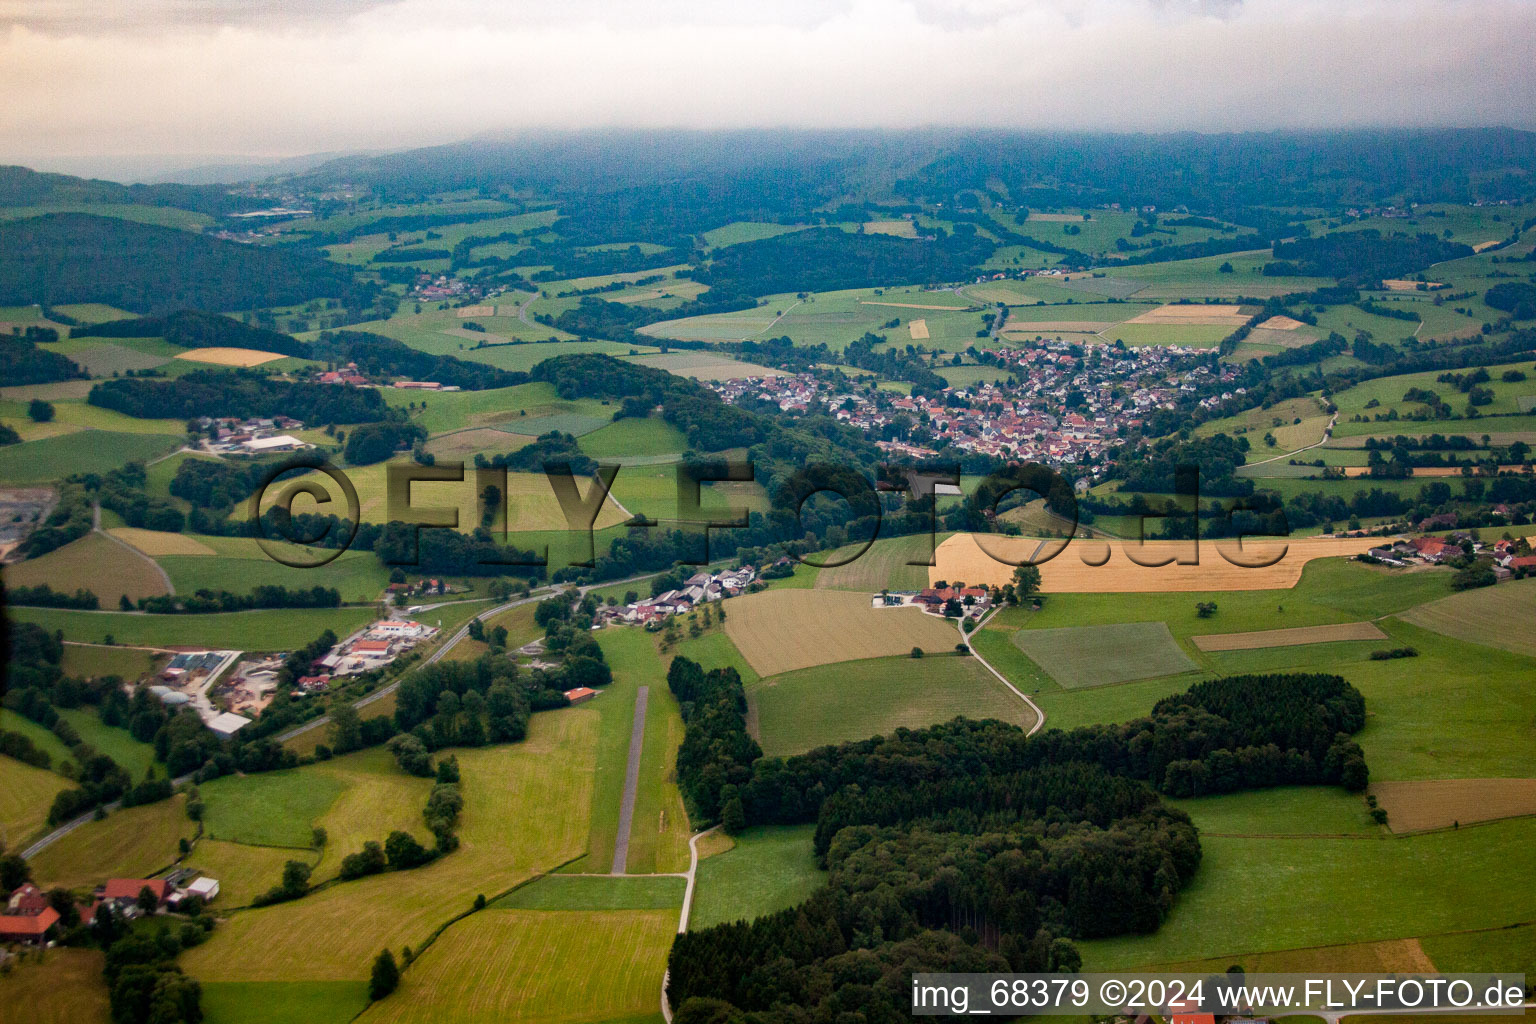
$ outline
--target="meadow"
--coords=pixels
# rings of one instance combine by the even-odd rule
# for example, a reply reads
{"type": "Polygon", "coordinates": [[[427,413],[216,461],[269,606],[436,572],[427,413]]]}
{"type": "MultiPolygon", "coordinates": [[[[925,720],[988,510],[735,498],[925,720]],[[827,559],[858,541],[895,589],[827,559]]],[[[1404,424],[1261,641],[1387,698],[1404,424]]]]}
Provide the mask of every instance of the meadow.
{"type": "Polygon", "coordinates": [[[644,876],[640,875],[608,876],[551,874],[532,881],[496,901],[493,907],[499,909],[550,911],[586,911],[675,910],[681,907],[686,886],[685,879],[673,876],[644,876]]]}
{"type": "Polygon", "coordinates": [[[860,545],[850,545],[829,553],[820,553],[806,557],[829,563],[852,559],[841,565],[823,567],[816,574],[815,585],[817,589],[847,590],[873,594],[882,590],[909,591],[921,590],[928,585],[928,563],[933,557],[935,547],[949,535],[943,533],[936,535],[923,534],[877,539],[860,555],[860,545]]]}
{"type": "Polygon", "coordinates": [[[217,900],[217,910],[222,913],[250,905],[253,899],[277,885],[288,861],[299,861],[313,866],[315,858],[313,851],[273,846],[262,846],[223,841],[205,837],[196,843],[184,866],[219,881],[220,891],[217,900]]]}
{"type": "Polygon", "coordinates": [[[747,829],[733,838],[732,848],[701,860],[697,870],[695,895],[688,928],[695,930],[738,920],[748,920],[797,905],[826,883],[826,872],[817,868],[812,847],[814,825],[762,826],[747,829]]]}
{"type": "Polygon", "coordinates": [[[196,825],[185,817],[185,796],[178,795],[168,800],[115,812],[103,820],[89,822],[58,840],[30,859],[34,876],[42,887],[90,888],[110,877],[146,878],[170,866],[178,857],[178,840],[193,838],[196,825]]]}
{"type": "Polygon", "coordinates": [[[1402,615],[1405,621],[1446,636],[1536,657],[1536,643],[1529,631],[1532,602],[1536,597],[1536,580],[1511,581],[1495,587],[1466,591],[1415,607],[1402,615]]]}
{"type": "Polygon", "coordinates": [[[35,623],[51,631],[62,631],[66,639],[99,644],[107,635],[120,644],[159,646],[178,645],[199,647],[213,642],[225,647],[256,651],[285,651],[312,641],[327,628],[343,637],[377,616],[374,608],[304,609],[279,609],[213,614],[150,615],[135,613],[92,612],[20,607],[9,610],[13,619],[35,623]]]}
{"type": "Polygon", "coordinates": [[[102,975],[104,955],[96,950],[81,948],[59,948],[46,951],[40,959],[29,957],[7,974],[0,974],[0,1024],[107,1024],[111,1019],[107,987],[102,975]]]}
{"type": "Polygon", "coordinates": [[[748,688],[749,720],[766,756],[786,756],[822,746],[891,733],[898,728],[919,728],[963,716],[976,719],[993,718],[1014,723],[1027,730],[1034,724],[1034,713],[973,658],[951,654],[914,659],[909,656],[838,662],[764,678],[748,688]]]}
{"type": "Polygon", "coordinates": [[[676,931],[676,913],[670,910],[549,912],[489,909],[474,914],[448,929],[404,972],[399,990],[388,999],[375,1004],[358,1019],[362,1022],[414,1022],[442,1024],[498,1019],[580,1024],[642,1015],[655,1010],[668,951],[676,931]]]}
{"type": "Polygon", "coordinates": [[[149,559],[110,537],[100,533],[91,533],[39,557],[8,566],[4,570],[5,582],[11,586],[35,586],[47,584],[57,591],[72,593],[78,589],[89,589],[97,595],[102,608],[117,608],[123,595],[135,603],[139,598],[163,595],[168,592],[164,580],[149,559]]]}
{"type": "Polygon", "coordinates": [[[771,590],[731,600],[725,632],[758,674],[766,677],[813,666],[906,653],[919,646],[929,653],[951,651],[960,637],[955,623],[912,608],[872,608],[869,595],[828,590],[771,590]]]}
{"type": "Polygon", "coordinates": [[[8,848],[22,845],[25,840],[42,830],[46,822],[48,810],[58,792],[71,787],[71,783],[61,775],[23,763],[8,757],[0,756],[0,838],[8,848]]]}
{"type": "Polygon", "coordinates": [[[0,481],[9,484],[29,484],[55,481],[76,473],[104,473],[131,461],[146,461],[169,452],[182,443],[181,435],[90,429],[61,434],[0,448],[0,481]]]}
{"type": "Polygon", "coordinates": [[[1062,686],[1068,689],[1101,686],[1192,671],[1197,667],[1179,648],[1164,623],[1142,622],[1092,626],[1018,630],[1011,639],[1030,659],[1062,686]]]}

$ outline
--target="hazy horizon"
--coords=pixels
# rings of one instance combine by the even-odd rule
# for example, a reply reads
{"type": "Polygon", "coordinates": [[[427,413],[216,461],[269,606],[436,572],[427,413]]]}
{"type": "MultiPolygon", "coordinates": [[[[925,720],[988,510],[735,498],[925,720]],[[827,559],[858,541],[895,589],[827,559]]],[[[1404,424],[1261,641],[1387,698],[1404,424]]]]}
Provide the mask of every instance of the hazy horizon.
{"type": "Polygon", "coordinates": [[[441,144],[480,135],[541,129],[664,128],[1006,128],[1023,130],[1206,131],[1484,125],[1536,127],[1536,79],[1519,40],[1536,38],[1536,6],[1523,0],[1291,2],[1275,0],[856,0],[827,4],[785,0],[739,11],[675,0],[625,4],[591,0],[550,8],[475,0],[333,0],[301,7],[262,0],[0,1],[0,86],[11,101],[0,110],[0,162],[85,173],[138,166],[145,176],[207,164],[441,144]]]}

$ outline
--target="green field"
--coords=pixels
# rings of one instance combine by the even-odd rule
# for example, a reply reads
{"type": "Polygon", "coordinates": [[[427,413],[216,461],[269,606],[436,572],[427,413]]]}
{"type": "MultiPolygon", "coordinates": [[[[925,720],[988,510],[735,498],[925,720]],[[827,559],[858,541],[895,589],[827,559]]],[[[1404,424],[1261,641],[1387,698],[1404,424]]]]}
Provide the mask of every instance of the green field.
{"type": "Polygon", "coordinates": [[[1536,657],[1536,640],[1529,631],[1533,603],[1536,599],[1536,580],[1527,579],[1463,592],[1411,609],[1402,616],[1407,622],[1453,638],[1499,648],[1536,657]]]}
{"type": "Polygon", "coordinates": [[[224,776],[200,786],[200,793],[205,804],[204,829],[208,838],[248,844],[302,848],[310,847],[312,827],[342,793],[344,785],[327,773],[307,768],[243,776],[224,776]]]}
{"type": "Polygon", "coordinates": [[[669,876],[651,877],[625,876],[607,877],[557,874],[543,877],[515,890],[495,903],[495,908],[506,909],[551,911],[611,911],[675,909],[681,907],[685,886],[685,879],[669,876]]]}
{"type": "Polygon", "coordinates": [[[1145,622],[1096,626],[1018,630],[1012,640],[1027,656],[1062,686],[1069,689],[1100,686],[1193,671],[1197,667],[1176,645],[1165,624],[1145,622]]]}
{"type": "Polygon", "coordinates": [[[82,430],[0,448],[0,481],[11,484],[26,484],[56,481],[76,473],[103,473],[135,460],[145,461],[173,450],[182,440],[181,436],[102,430],[82,430]]]}
{"type": "Polygon", "coordinates": [[[141,645],[210,645],[257,651],[289,650],[313,640],[328,627],[342,637],[377,616],[373,608],[309,609],[281,609],[215,614],[150,615],[15,607],[9,612],[16,620],[33,622],[51,631],[62,630],[66,639],[95,643],[110,635],[118,643],[141,645]]]}
{"type": "MultiPolygon", "coordinates": [[[[1080,942],[1086,970],[1112,970],[1203,958],[1346,942],[1375,941],[1529,921],[1536,910],[1536,895],[1527,883],[1536,867],[1536,819],[1521,819],[1459,830],[1392,839],[1346,838],[1289,839],[1202,837],[1203,861],[1194,881],[1179,896],[1170,917],[1154,935],[1080,942]]],[[[1484,969],[1505,969],[1484,960],[1484,969]]]]}
{"type": "Polygon", "coordinates": [[[111,877],[147,878],[171,865],[178,855],[178,840],[194,836],[195,826],[184,814],[185,797],[178,795],[166,801],[114,812],[104,820],[89,822],[50,845],[30,860],[36,880],[44,887],[89,888],[111,877]]]}
{"type": "Polygon", "coordinates": [[[21,845],[27,838],[41,831],[46,822],[48,810],[57,794],[71,786],[69,780],[53,772],[33,767],[8,757],[0,756],[0,833],[9,847],[21,845]]]}
{"type": "Polygon", "coordinates": [[[690,931],[741,919],[748,920],[799,904],[825,883],[826,873],[816,867],[812,846],[813,825],[751,828],[734,837],[735,847],[701,861],[697,870],[695,896],[689,923],[690,931]]]}
{"type": "Polygon", "coordinates": [[[156,560],[170,576],[179,593],[194,593],[200,589],[246,593],[261,585],[282,585],[290,588],[333,587],[340,591],[344,602],[363,603],[377,601],[388,582],[389,570],[371,552],[350,551],[317,568],[294,567],[274,560],[253,539],[197,537],[198,541],[215,550],[217,555],[161,555],[156,560]]]}
{"type": "Polygon", "coordinates": [[[312,851],[274,846],[258,846],[212,839],[206,836],[197,843],[184,865],[220,881],[220,891],[216,901],[216,909],[221,912],[250,905],[254,898],[278,885],[287,861],[299,861],[313,866],[316,858],[312,851]]]}
{"type": "Polygon", "coordinates": [[[950,535],[942,532],[934,536],[924,534],[878,539],[859,555],[859,545],[850,545],[830,553],[818,553],[807,558],[831,562],[852,559],[844,565],[823,568],[816,574],[816,588],[861,591],[874,594],[882,590],[907,591],[920,590],[928,586],[928,563],[932,560],[934,547],[950,535]]]}
{"type": "Polygon", "coordinates": [[[130,600],[166,594],[167,589],[153,562],[103,533],[90,533],[37,558],[7,566],[4,571],[5,582],[12,586],[48,585],[57,591],[72,593],[78,589],[87,589],[96,594],[103,609],[118,608],[120,598],[126,595],[130,600]]]}
{"type": "Polygon", "coordinates": [[[898,727],[915,728],[947,721],[953,717],[998,718],[1027,728],[1033,724],[1033,712],[973,658],[950,655],[933,655],[924,658],[890,657],[823,665],[762,679],[749,689],[749,716],[766,755],[781,756],[805,751],[824,745],[889,734],[898,727]]]}
{"type": "MultiPolygon", "coordinates": [[[[154,762],[154,745],[135,740],[125,728],[106,726],[94,710],[81,708],[61,711],[61,716],[74,727],[84,741],[125,768],[135,780],[143,779],[154,762]]],[[[164,770],[162,766],[156,771],[163,776],[164,770]]]]}
{"type": "Polygon", "coordinates": [[[359,980],[327,982],[203,982],[202,987],[202,1006],[205,1024],[347,1024],[367,1006],[367,982],[359,980]]]}
{"type": "Polygon", "coordinates": [[[675,427],[658,418],[649,417],[642,419],[627,418],[586,434],[580,438],[579,446],[584,453],[600,460],[622,459],[626,457],[644,457],[681,453],[688,448],[687,440],[675,427]]]}

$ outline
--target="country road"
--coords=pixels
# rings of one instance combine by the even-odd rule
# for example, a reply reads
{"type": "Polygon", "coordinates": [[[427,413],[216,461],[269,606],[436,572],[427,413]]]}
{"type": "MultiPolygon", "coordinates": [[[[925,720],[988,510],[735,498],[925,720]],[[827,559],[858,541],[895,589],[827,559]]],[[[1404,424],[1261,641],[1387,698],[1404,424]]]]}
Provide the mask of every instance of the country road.
{"type": "Polygon", "coordinates": [[[1323,438],[1315,443],[1294,451],[1285,453],[1257,462],[1244,464],[1251,466],[1261,465],[1288,458],[1324,445],[1329,442],[1338,417],[1338,412],[1334,412],[1324,431],[1323,438]]]}
{"type": "MultiPolygon", "coordinates": [[[[1034,724],[1028,729],[1026,735],[1033,735],[1043,727],[1046,717],[1044,710],[1010,682],[1006,677],[982,657],[975,649],[971,641],[972,634],[964,633],[963,618],[958,626],[962,641],[973,657],[1031,709],[1035,716],[1034,724]]],[[[987,621],[1001,609],[995,609],[977,623],[976,630],[981,629],[987,621]]]]}
{"type": "Polygon", "coordinates": [[[171,579],[162,566],[152,558],[121,539],[102,529],[101,524],[101,506],[99,500],[93,504],[93,532],[100,534],[108,540],[129,552],[135,557],[146,561],[158,575],[166,589],[168,595],[174,596],[176,591],[171,579]]]}

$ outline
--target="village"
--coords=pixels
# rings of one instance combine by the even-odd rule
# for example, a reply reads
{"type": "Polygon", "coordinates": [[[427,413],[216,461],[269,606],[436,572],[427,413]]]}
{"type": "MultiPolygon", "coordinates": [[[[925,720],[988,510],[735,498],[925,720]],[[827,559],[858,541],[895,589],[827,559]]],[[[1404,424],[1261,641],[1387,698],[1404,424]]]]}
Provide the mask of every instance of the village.
{"type": "MultiPolygon", "coordinates": [[[[219,896],[220,881],[191,870],[177,869],[160,878],[112,878],[95,887],[89,903],[78,903],[62,888],[46,894],[30,881],[16,888],[0,911],[0,947],[7,944],[23,948],[51,945],[50,932],[54,934],[67,915],[86,924],[97,924],[104,913],[121,924],[143,917],[173,913],[183,915],[188,922],[199,920],[204,907],[219,896]]],[[[14,954],[0,948],[0,966],[14,954]]]]}
{"type": "Polygon", "coordinates": [[[289,431],[301,431],[305,425],[300,421],[282,415],[244,419],[229,417],[200,417],[193,422],[204,435],[200,445],[201,450],[216,455],[257,455],[312,449],[314,445],[293,436],[289,431]]]}
{"type": "MultiPolygon", "coordinates": [[[[1025,347],[1004,347],[971,352],[997,368],[996,381],[945,389],[937,395],[898,395],[872,387],[853,387],[847,380],[825,372],[704,382],[730,403],[748,399],[772,402],[785,412],[823,412],[866,433],[890,454],[928,459],[949,448],[982,456],[1011,458],[1048,464],[1095,467],[1094,479],[1107,468],[1107,452],[1144,423],[1153,410],[1176,408],[1180,399],[1236,378],[1236,368],[1224,364],[1214,369],[1208,352],[1171,345],[1087,351],[1075,343],[1043,340],[1025,347]]],[[[1245,392],[1240,386],[1204,397],[1200,404],[1213,407],[1245,392]]]]}

